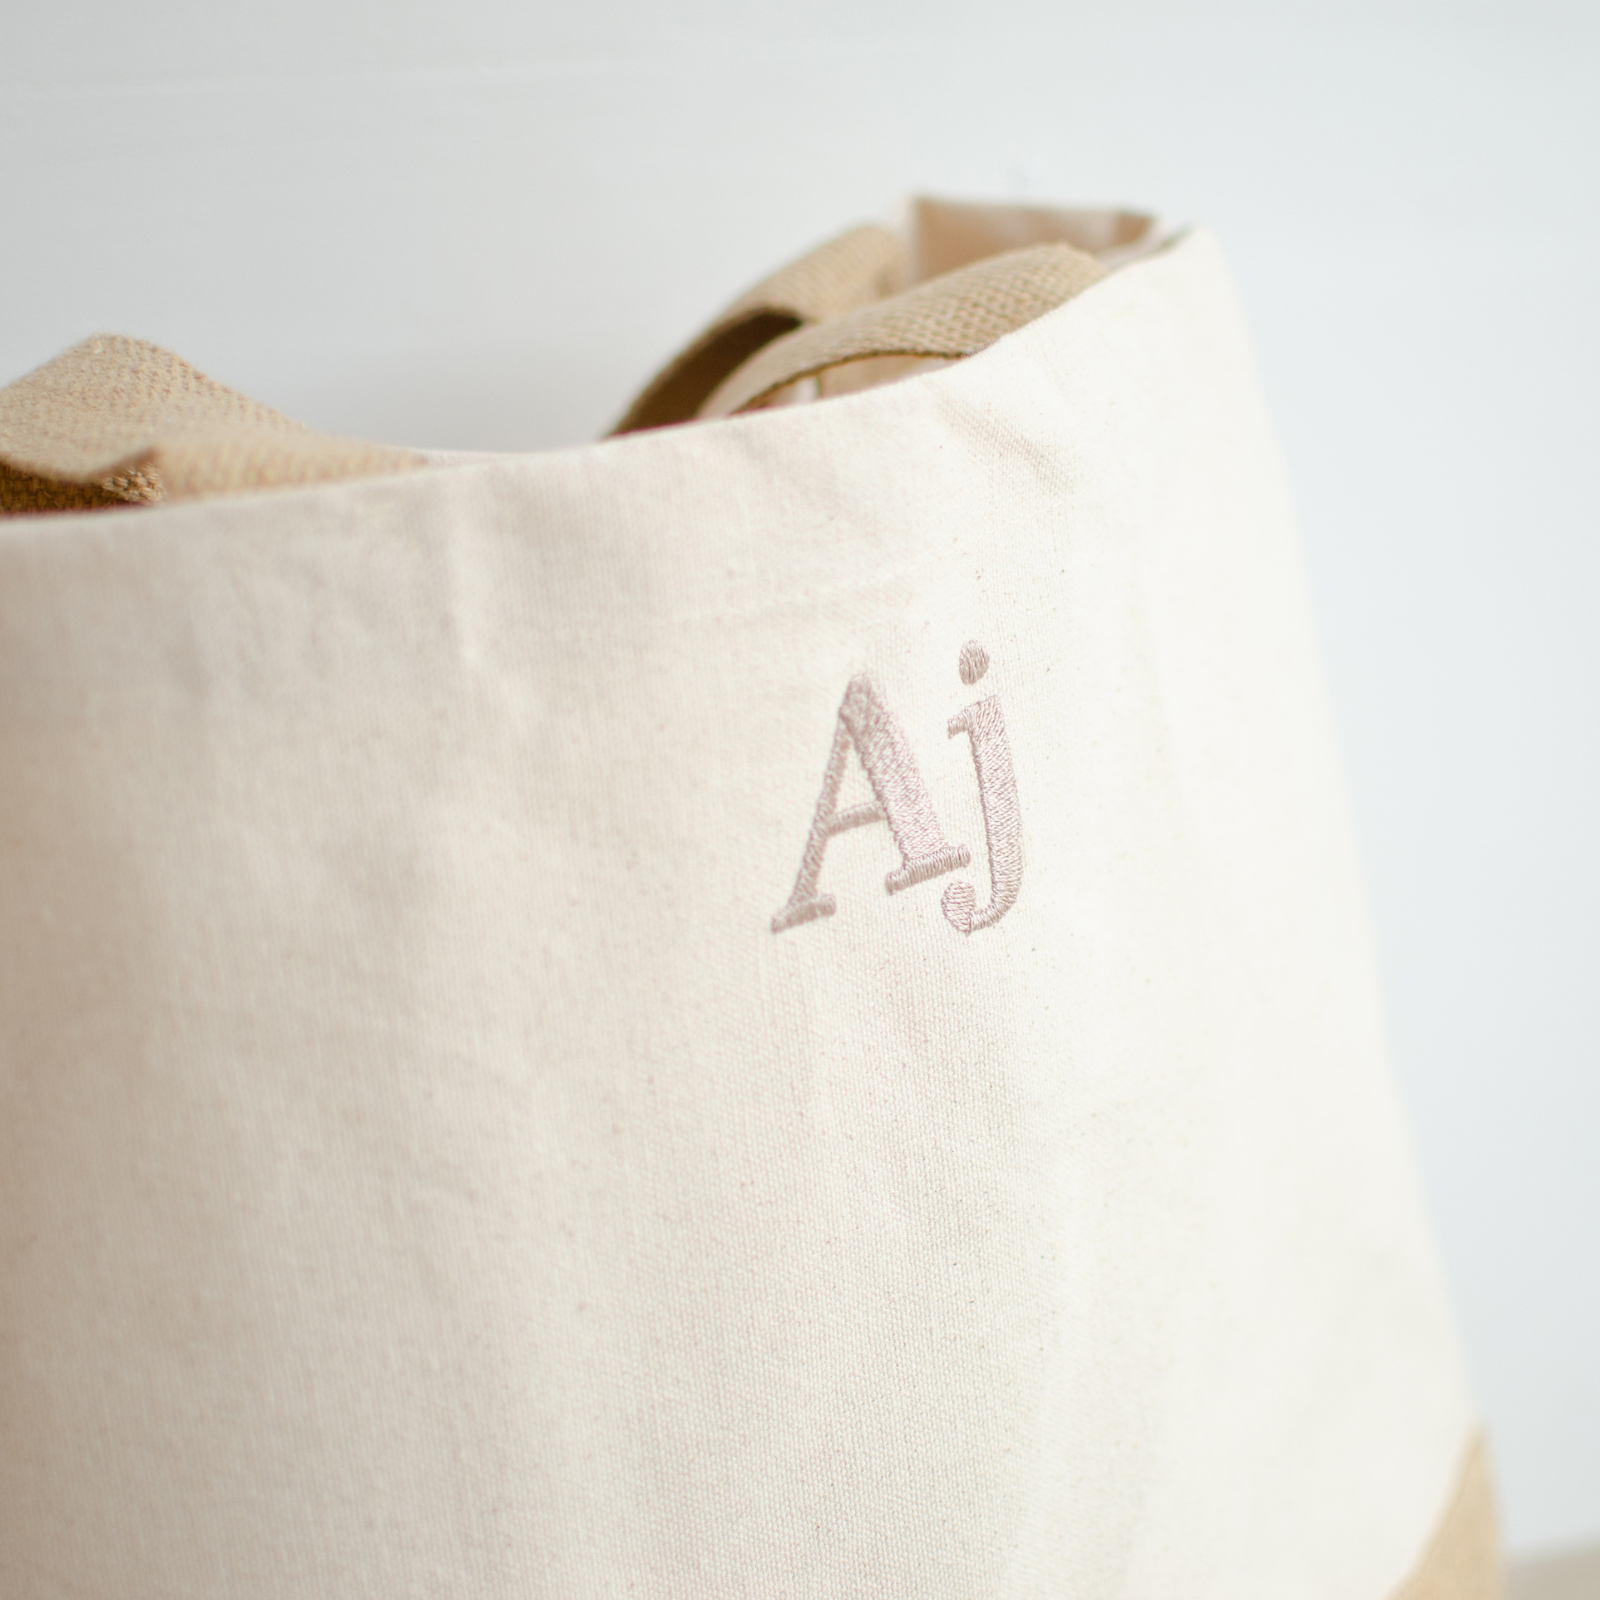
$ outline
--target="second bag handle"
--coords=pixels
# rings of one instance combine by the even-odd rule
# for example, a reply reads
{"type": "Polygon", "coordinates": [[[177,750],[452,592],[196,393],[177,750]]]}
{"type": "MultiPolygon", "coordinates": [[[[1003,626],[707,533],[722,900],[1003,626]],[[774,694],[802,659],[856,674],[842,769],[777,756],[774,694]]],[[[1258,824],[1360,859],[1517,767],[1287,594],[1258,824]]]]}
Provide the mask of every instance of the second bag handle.
{"type": "Polygon", "coordinates": [[[1070,299],[1107,277],[1108,268],[1090,254],[1061,242],[1008,251],[943,275],[897,295],[865,305],[836,318],[795,329],[764,345],[721,383],[698,411],[702,419],[728,416],[755,407],[792,384],[845,365],[885,357],[958,359],[970,356],[1070,299]]]}

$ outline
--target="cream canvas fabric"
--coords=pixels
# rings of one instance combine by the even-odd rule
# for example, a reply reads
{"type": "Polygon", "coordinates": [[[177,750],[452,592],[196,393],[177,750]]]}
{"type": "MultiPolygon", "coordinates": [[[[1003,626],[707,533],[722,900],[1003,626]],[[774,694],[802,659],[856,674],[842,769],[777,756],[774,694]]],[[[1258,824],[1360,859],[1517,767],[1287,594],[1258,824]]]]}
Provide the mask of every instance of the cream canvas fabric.
{"type": "Polygon", "coordinates": [[[1168,239],[1119,221],[933,211],[834,265],[836,287],[662,383],[637,432],[590,447],[262,492],[0,522],[0,1584],[14,1600],[683,1596],[1025,1600],[1488,1600],[1498,1585],[1488,1468],[1389,1073],[1359,876],[1314,653],[1288,495],[1221,253],[1203,229],[1168,239]],[[905,381],[682,427],[752,360],[815,384],[817,330],[839,325],[850,362],[908,353],[860,343],[863,306],[900,328],[919,278],[971,269],[984,242],[1079,261],[1051,307],[905,381]]]}

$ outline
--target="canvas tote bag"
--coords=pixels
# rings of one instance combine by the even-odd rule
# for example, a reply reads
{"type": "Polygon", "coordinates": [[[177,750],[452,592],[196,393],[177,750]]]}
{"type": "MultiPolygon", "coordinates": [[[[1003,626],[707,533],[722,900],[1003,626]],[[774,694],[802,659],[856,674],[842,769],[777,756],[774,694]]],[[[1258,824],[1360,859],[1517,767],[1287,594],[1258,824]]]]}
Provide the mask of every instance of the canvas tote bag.
{"type": "Polygon", "coordinates": [[[135,340],[95,339],[1,393],[0,616],[0,1592],[12,1600],[882,1596],[921,1600],[1488,1600],[1498,1580],[1487,1466],[1386,1060],[1370,942],[1283,479],[1234,296],[1214,239],[1124,215],[919,204],[894,228],[859,228],[752,290],[650,385],[611,441],[543,454],[447,459],[318,437],[135,340]]]}

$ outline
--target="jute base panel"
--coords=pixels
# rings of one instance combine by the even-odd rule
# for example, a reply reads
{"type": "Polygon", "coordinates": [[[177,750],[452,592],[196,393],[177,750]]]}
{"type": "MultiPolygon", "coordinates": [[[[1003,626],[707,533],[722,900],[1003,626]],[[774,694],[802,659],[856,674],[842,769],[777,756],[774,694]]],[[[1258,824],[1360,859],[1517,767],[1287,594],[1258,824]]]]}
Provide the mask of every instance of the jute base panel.
{"type": "Polygon", "coordinates": [[[1418,1568],[1393,1596],[1393,1600],[1512,1600],[1600,1600],[1600,1545],[1551,1557],[1512,1563],[1501,1572],[1498,1550],[1498,1529],[1486,1447],[1479,1437],[1465,1455],[1450,1502],[1418,1568]]]}
{"type": "Polygon", "coordinates": [[[1391,1600],[1499,1600],[1503,1592],[1498,1526],[1487,1448],[1481,1435],[1472,1440],[1462,1458],[1456,1481],[1435,1533],[1414,1572],[1393,1595],[1391,1600]]]}

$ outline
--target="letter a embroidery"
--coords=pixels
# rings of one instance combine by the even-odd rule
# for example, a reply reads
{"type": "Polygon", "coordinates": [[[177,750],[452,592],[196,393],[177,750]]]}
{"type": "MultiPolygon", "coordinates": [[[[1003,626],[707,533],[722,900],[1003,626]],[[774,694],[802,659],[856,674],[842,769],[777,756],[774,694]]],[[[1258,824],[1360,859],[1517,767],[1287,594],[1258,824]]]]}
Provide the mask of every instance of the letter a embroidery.
{"type": "Polygon", "coordinates": [[[826,844],[836,834],[871,823],[887,822],[901,856],[901,866],[886,875],[886,891],[891,894],[969,864],[971,854],[965,846],[948,845],[906,739],[870,675],[859,674],[850,681],[839,710],[831,754],[796,882],[788,902],[771,920],[774,933],[835,913],[835,897],[818,891],[826,844]],[[840,811],[837,803],[852,744],[867,776],[876,800],[840,811]]]}

